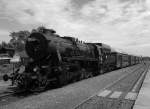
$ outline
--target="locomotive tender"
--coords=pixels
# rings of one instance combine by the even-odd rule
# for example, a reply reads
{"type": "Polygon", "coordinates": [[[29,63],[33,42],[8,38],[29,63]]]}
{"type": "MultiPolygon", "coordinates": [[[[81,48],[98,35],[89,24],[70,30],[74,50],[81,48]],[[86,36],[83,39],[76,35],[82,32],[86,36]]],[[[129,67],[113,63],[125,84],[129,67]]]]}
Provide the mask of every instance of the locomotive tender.
{"type": "Polygon", "coordinates": [[[12,75],[14,76],[9,76],[5,75],[4,80],[12,79],[10,80],[15,81],[13,82],[19,86],[17,87],[22,87],[29,90],[39,88],[39,87],[46,88],[50,83],[55,81],[58,85],[64,85],[70,82],[87,78],[94,76],[96,76],[112,70],[129,66],[140,63],[141,62],[140,57],[136,57],[131,55],[120,53],[112,50],[112,48],[108,45],[101,43],[86,43],[78,40],[78,39],[71,37],[61,37],[57,35],[55,31],[50,29],[43,29],[38,32],[33,32],[27,39],[25,46],[25,50],[28,55],[32,60],[25,66],[25,68],[24,72],[20,73],[16,72],[12,75]]]}

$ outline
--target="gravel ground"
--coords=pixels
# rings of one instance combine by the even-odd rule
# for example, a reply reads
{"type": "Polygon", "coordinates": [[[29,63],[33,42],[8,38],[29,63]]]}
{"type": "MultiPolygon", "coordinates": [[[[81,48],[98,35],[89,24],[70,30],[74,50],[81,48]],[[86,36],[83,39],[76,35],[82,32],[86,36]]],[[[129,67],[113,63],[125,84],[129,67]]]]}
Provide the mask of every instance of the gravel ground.
{"type": "Polygon", "coordinates": [[[68,85],[61,88],[55,89],[50,90],[39,94],[26,97],[24,97],[21,99],[19,98],[16,100],[13,98],[9,100],[0,101],[1,104],[0,109],[71,109],[80,103],[84,100],[94,95],[100,91],[102,89],[116,80],[127,73],[136,68],[140,66],[141,65],[137,65],[129,68],[126,68],[111,72],[103,75],[88,79],[77,82],[73,84],[68,85]],[[8,105],[3,105],[3,104],[7,104],[8,105]],[[4,102],[6,103],[3,103],[4,102]]]}

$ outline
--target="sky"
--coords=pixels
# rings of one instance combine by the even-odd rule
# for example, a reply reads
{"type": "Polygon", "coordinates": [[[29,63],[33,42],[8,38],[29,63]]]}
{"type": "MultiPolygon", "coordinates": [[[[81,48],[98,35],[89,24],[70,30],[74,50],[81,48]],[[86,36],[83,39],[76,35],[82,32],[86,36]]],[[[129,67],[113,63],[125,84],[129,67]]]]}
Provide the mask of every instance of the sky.
{"type": "Polygon", "coordinates": [[[146,56],[150,56],[150,24],[150,0],[0,0],[0,42],[3,41],[9,42],[10,38],[9,34],[13,31],[27,30],[32,31],[30,30],[39,26],[43,26],[54,29],[60,36],[70,36],[75,37],[87,42],[101,42],[110,45],[117,50],[132,54],[146,56]]]}

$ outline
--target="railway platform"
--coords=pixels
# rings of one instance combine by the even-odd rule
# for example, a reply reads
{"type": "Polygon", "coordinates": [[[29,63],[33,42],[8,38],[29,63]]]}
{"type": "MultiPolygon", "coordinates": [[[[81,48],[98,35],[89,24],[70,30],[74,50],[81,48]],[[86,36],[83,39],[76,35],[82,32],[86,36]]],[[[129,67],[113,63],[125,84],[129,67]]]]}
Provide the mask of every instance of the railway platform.
{"type": "Polygon", "coordinates": [[[134,109],[150,109],[150,69],[147,73],[147,74],[143,83],[140,91],[137,99],[133,108],[134,109]]]}

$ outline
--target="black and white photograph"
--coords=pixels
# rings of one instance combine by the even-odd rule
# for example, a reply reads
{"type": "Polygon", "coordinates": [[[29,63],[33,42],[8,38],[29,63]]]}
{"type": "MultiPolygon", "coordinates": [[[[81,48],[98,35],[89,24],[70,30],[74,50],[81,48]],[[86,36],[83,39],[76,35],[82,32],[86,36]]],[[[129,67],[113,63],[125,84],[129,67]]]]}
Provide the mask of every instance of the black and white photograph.
{"type": "Polygon", "coordinates": [[[0,0],[0,109],[150,109],[150,0],[0,0]]]}

